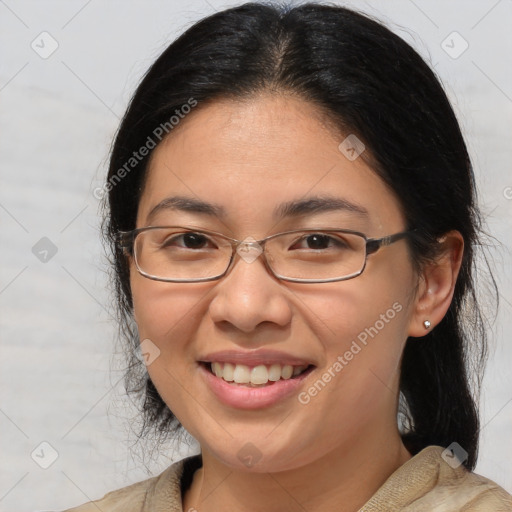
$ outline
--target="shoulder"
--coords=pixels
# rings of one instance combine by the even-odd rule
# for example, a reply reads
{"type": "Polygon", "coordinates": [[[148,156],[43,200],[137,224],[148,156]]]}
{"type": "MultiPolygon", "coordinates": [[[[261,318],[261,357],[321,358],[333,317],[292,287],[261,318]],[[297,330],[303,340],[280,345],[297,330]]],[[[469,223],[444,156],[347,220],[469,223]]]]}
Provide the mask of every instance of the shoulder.
{"type": "Polygon", "coordinates": [[[489,511],[496,512],[508,512],[512,511],[512,496],[504,489],[494,482],[482,476],[465,471],[465,476],[458,490],[454,491],[454,495],[459,495],[463,501],[464,505],[464,510],[475,512],[485,512],[489,511]]]}
{"type": "Polygon", "coordinates": [[[63,511],[64,512],[96,512],[100,511],[105,512],[142,512],[158,510],[165,510],[169,512],[181,512],[181,480],[185,463],[190,466],[190,461],[197,456],[192,456],[174,463],[159,475],[110,492],[100,499],[63,511]]]}
{"type": "Polygon", "coordinates": [[[433,504],[441,501],[445,502],[446,510],[461,510],[475,512],[499,512],[512,511],[512,496],[495,482],[485,477],[469,471],[463,466],[452,467],[443,460],[441,456],[444,450],[440,447],[430,447],[438,449],[434,453],[438,454],[441,459],[439,463],[439,479],[437,485],[433,488],[431,500],[433,504]]]}
{"type": "Polygon", "coordinates": [[[398,510],[405,512],[512,512],[512,496],[496,483],[484,477],[469,471],[464,467],[443,456],[444,448],[437,446],[429,446],[420,452],[393,473],[367,503],[361,508],[359,512],[394,512],[398,510]]]}
{"type": "Polygon", "coordinates": [[[99,510],[106,512],[119,512],[124,511],[128,512],[141,510],[148,490],[154,485],[154,480],[159,477],[154,477],[108,493],[104,497],[64,511],[65,512],[96,512],[99,510]]]}

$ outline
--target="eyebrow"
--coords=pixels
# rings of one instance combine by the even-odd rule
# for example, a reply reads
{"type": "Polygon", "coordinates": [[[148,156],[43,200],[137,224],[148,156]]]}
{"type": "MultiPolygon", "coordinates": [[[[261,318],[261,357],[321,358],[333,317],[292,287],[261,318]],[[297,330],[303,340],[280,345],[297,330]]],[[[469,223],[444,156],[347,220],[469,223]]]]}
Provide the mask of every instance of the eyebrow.
{"type": "Polygon", "coordinates": [[[226,215],[224,208],[218,205],[195,199],[181,196],[176,196],[170,197],[164,199],[151,209],[148,215],[148,220],[162,210],[175,210],[196,213],[202,214],[210,216],[225,217],[226,215]]]}
{"type": "Polygon", "coordinates": [[[330,196],[316,196],[311,198],[290,201],[282,204],[274,210],[274,219],[279,220],[289,217],[296,217],[307,214],[313,214],[334,211],[344,211],[362,216],[368,216],[368,210],[361,205],[359,205],[342,198],[330,196]]]}
{"type": "MultiPolygon", "coordinates": [[[[344,211],[355,214],[359,216],[368,216],[368,210],[361,205],[354,203],[342,198],[330,196],[317,196],[304,199],[293,200],[283,203],[274,209],[273,216],[274,220],[280,220],[290,217],[297,217],[308,214],[315,214],[332,211],[344,211]]],[[[217,204],[182,196],[175,196],[166,198],[153,207],[146,218],[150,219],[159,212],[165,210],[174,210],[194,213],[213,217],[224,218],[227,216],[226,211],[223,207],[217,204]]]]}

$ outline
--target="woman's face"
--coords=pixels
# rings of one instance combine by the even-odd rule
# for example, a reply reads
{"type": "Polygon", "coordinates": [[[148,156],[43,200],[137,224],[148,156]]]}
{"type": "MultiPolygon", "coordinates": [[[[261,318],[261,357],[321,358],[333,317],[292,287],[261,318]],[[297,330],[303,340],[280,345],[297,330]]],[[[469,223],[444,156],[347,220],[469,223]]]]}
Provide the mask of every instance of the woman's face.
{"type": "MultiPolygon", "coordinates": [[[[135,316],[141,340],[150,340],[157,356],[147,369],[160,395],[185,428],[200,442],[201,447],[229,466],[260,471],[293,469],[312,462],[329,453],[341,453],[369,440],[386,442],[392,434],[397,436],[396,413],[400,359],[412,316],[412,296],[417,280],[409,259],[406,242],[401,240],[369,256],[364,274],[346,281],[319,284],[282,282],[267,272],[261,256],[250,263],[237,255],[234,266],[221,280],[201,283],[165,283],[142,277],[131,262],[131,283],[135,316]],[[202,361],[241,362],[253,366],[295,362],[292,366],[313,365],[312,370],[292,383],[286,378],[260,389],[223,381],[209,373],[202,361]]],[[[263,95],[242,102],[220,101],[196,108],[153,153],[138,211],[137,227],[176,225],[213,230],[241,240],[250,237],[259,240],[271,234],[299,228],[346,228],[365,233],[369,237],[380,237],[405,230],[405,221],[395,196],[361,158],[337,148],[344,139],[325,125],[314,106],[295,98],[263,95]],[[359,208],[318,209],[277,219],[274,212],[285,203],[328,197],[342,200],[359,208]],[[225,212],[223,216],[162,206],[162,201],[177,196],[217,205],[225,212]]]]}

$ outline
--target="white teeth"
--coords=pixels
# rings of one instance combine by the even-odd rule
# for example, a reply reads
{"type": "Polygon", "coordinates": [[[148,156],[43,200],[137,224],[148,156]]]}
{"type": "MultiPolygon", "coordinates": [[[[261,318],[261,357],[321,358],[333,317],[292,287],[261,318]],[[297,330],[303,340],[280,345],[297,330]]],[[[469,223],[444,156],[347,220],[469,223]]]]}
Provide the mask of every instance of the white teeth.
{"type": "Polygon", "coordinates": [[[289,365],[285,365],[282,370],[281,373],[282,378],[285,379],[290,379],[293,373],[293,367],[289,365]]]}
{"type": "Polygon", "coordinates": [[[270,366],[269,373],[269,380],[272,381],[276,381],[280,380],[281,376],[281,365],[277,364],[274,364],[270,366]]]}
{"type": "Polygon", "coordinates": [[[250,382],[253,384],[266,384],[268,381],[268,371],[265,365],[260,365],[253,368],[252,369],[250,375],[250,382]]]}
{"type": "Polygon", "coordinates": [[[234,371],[234,379],[235,383],[249,383],[250,381],[250,370],[248,366],[244,365],[236,365],[234,371]]]}
{"type": "Polygon", "coordinates": [[[220,373],[219,377],[223,378],[225,380],[230,382],[234,380],[234,371],[235,367],[234,365],[230,363],[226,363],[224,364],[224,368],[222,370],[222,366],[220,363],[216,363],[218,364],[220,369],[220,373]]]}
{"type": "Polygon", "coordinates": [[[300,366],[273,364],[268,367],[264,365],[259,365],[252,368],[246,365],[236,365],[229,363],[224,363],[215,362],[211,363],[211,371],[218,377],[230,382],[234,382],[240,384],[265,385],[270,381],[275,382],[281,379],[286,380],[299,375],[308,367],[306,365],[300,366]]]}

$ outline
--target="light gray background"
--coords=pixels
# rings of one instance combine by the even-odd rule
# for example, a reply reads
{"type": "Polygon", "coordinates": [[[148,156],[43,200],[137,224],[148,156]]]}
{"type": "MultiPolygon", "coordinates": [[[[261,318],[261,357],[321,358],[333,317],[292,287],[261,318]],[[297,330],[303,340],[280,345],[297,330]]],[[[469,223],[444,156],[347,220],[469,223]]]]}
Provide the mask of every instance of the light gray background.
{"type": "MultiPolygon", "coordinates": [[[[148,477],[139,458],[130,458],[126,442],[133,410],[123,397],[120,371],[109,372],[113,350],[114,325],[110,317],[104,259],[99,239],[98,203],[91,191],[102,183],[111,139],[138,79],[168,43],[199,18],[236,3],[212,0],[168,1],[118,1],[82,0],[54,1],[0,0],[0,147],[1,175],[0,198],[0,326],[1,332],[0,473],[0,510],[13,512],[65,508],[101,496],[108,491],[148,477]],[[31,249],[43,237],[48,237],[59,251],[46,262],[40,261],[31,249]],[[50,50],[51,40],[39,35],[45,30],[58,42],[58,49],[45,60],[30,47],[33,40],[41,52],[50,50]],[[32,459],[50,463],[52,450],[40,442],[48,442],[59,456],[46,471],[32,459]]],[[[512,491],[512,426],[511,259],[512,178],[511,173],[512,55],[512,0],[453,1],[397,0],[384,2],[344,2],[381,18],[431,62],[447,88],[469,144],[489,229],[504,245],[492,251],[503,302],[491,336],[493,351],[484,385],[482,444],[477,471],[512,491]],[[442,48],[458,54],[465,42],[452,32],[457,31],[470,47],[455,59],[442,48]]],[[[186,453],[169,448],[149,469],[155,474],[186,453]]]]}

